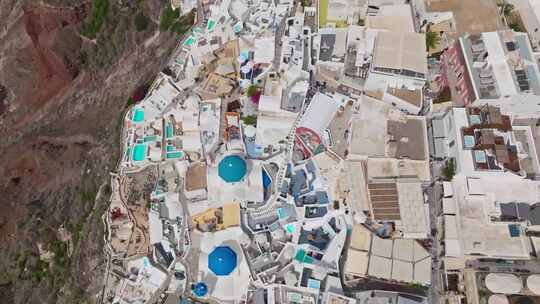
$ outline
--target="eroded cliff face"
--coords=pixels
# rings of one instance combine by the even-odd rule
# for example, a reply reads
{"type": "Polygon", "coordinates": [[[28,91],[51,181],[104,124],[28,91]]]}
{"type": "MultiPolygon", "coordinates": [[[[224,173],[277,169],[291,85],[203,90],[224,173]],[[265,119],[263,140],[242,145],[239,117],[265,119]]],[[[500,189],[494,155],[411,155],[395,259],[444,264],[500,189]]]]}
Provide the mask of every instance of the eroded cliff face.
{"type": "Polygon", "coordinates": [[[81,28],[88,20],[92,10],[92,1],[72,0],[40,1],[0,0],[0,251],[0,303],[78,303],[89,300],[100,288],[103,265],[103,237],[101,217],[105,209],[108,196],[108,173],[113,170],[119,155],[119,134],[123,112],[128,98],[137,87],[151,80],[164,65],[177,40],[171,33],[158,33],[158,21],[161,9],[168,2],[154,1],[108,1],[104,24],[93,39],[81,35],[81,28]],[[136,32],[133,17],[141,11],[151,20],[145,31],[136,32]]]}

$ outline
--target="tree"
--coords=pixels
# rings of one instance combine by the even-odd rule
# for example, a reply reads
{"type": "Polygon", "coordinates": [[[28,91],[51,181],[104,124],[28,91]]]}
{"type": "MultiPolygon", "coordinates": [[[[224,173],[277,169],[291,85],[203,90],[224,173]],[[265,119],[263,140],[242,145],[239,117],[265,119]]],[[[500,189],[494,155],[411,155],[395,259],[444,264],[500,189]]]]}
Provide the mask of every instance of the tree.
{"type": "Polygon", "coordinates": [[[426,34],[425,38],[426,40],[426,47],[428,51],[436,48],[440,41],[440,38],[438,34],[434,32],[430,31],[429,30],[426,34]]]}
{"type": "Polygon", "coordinates": [[[514,9],[514,5],[509,3],[505,1],[504,1],[502,5],[502,13],[505,18],[507,18],[511,17],[512,13],[514,9]]]}
{"type": "Polygon", "coordinates": [[[171,6],[170,5],[166,5],[162,12],[160,20],[160,30],[162,31],[166,31],[170,29],[171,27],[179,17],[180,13],[178,9],[173,10],[171,6]]]}
{"type": "Polygon", "coordinates": [[[258,88],[256,85],[250,85],[247,90],[246,93],[247,96],[250,97],[255,96],[253,95],[257,94],[258,88]]]}
{"type": "Polygon", "coordinates": [[[247,125],[256,125],[257,121],[257,116],[253,115],[247,115],[249,116],[244,116],[242,119],[243,123],[247,125]]]}
{"type": "Polygon", "coordinates": [[[444,176],[446,180],[451,181],[453,178],[455,174],[456,169],[455,165],[455,161],[452,157],[447,163],[444,169],[443,170],[443,176],[444,176]]]}
{"type": "Polygon", "coordinates": [[[105,22],[106,14],[108,10],[109,6],[108,0],[94,0],[92,3],[92,7],[86,22],[82,25],[82,34],[92,39],[96,38],[96,34],[100,31],[105,22]]]}
{"type": "Polygon", "coordinates": [[[142,12],[139,12],[135,17],[134,22],[136,29],[139,32],[146,30],[149,24],[149,18],[145,16],[142,12]]]}

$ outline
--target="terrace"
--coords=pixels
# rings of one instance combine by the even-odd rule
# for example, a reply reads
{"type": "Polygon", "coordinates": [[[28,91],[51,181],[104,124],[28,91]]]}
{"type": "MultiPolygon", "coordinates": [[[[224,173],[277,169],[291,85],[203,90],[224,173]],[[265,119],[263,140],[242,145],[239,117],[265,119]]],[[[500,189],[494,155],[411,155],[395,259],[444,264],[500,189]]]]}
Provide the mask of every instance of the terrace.
{"type": "Polygon", "coordinates": [[[508,95],[513,95],[519,93],[540,92],[539,74],[537,65],[532,59],[530,45],[523,38],[521,34],[510,31],[500,31],[471,35],[460,39],[462,45],[462,49],[467,60],[472,79],[478,98],[496,98],[508,95]]]}
{"type": "Polygon", "coordinates": [[[513,143],[511,134],[512,128],[509,117],[501,114],[499,108],[485,106],[482,108],[468,108],[468,116],[470,127],[462,129],[463,146],[465,150],[471,150],[474,165],[476,170],[502,170],[506,169],[515,172],[520,172],[520,165],[517,152],[517,145],[513,143]]]}

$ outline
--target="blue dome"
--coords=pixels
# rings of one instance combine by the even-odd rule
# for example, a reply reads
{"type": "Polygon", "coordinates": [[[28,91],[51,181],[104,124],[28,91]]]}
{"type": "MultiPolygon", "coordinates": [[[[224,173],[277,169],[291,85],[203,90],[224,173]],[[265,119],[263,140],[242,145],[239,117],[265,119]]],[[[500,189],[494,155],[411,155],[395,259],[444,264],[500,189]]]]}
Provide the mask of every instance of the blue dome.
{"type": "Polygon", "coordinates": [[[236,254],[230,247],[226,246],[219,246],[212,251],[208,257],[208,266],[210,270],[219,276],[225,276],[230,274],[236,267],[237,262],[237,258],[236,254]]]}
{"type": "Polygon", "coordinates": [[[247,170],[247,166],[245,161],[240,156],[234,155],[229,155],[221,160],[218,166],[218,173],[221,178],[226,182],[230,183],[237,182],[241,181],[245,175],[247,170]]]}
{"type": "Polygon", "coordinates": [[[193,289],[194,294],[198,297],[202,297],[206,295],[208,291],[208,289],[207,285],[203,282],[198,282],[193,289]]]}

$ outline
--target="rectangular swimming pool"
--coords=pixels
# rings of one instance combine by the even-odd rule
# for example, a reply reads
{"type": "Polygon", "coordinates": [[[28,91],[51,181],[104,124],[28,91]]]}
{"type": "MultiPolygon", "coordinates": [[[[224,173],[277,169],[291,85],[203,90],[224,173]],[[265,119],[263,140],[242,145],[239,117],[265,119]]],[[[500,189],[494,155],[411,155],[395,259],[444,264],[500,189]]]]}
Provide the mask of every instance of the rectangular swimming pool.
{"type": "Polygon", "coordinates": [[[171,138],[173,135],[173,127],[169,124],[167,124],[166,127],[166,138],[171,138]]]}
{"type": "Polygon", "coordinates": [[[148,142],[155,141],[157,138],[157,136],[153,135],[149,136],[144,137],[144,142],[148,142]]]}
{"type": "Polygon", "coordinates": [[[470,135],[465,135],[464,138],[464,147],[467,148],[473,148],[475,145],[475,137],[470,135]]]}
{"type": "Polygon", "coordinates": [[[189,47],[193,45],[195,42],[195,38],[192,36],[190,36],[184,43],[184,45],[189,47]]]}
{"type": "Polygon", "coordinates": [[[216,22],[214,20],[210,20],[208,21],[207,30],[210,32],[211,31],[215,28],[216,22]]]}
{"type": "Polygon", "coordinates": [[[132,120],[134,122],[140,122],[144,121],[145,115],[144,110],[140,109],[141,108],[136,108],[133,113],[132,120]]]}
{"type": "Polygon", "coordinates": [[[147,151],[147,145],[145,144],[138,144],[134,146],[133,153],[132,157],[133,161],[141,161],[145,160],[147,151]]]}
{"type": "Polygon", "coordinates": [[[184,156],[184,152],[180,151],[179,152],[175,152],[167,153],[167,158],[170,159],[182,158],[184,156]]]}

